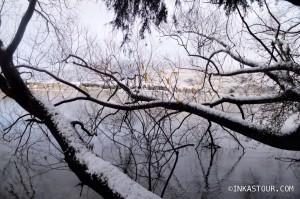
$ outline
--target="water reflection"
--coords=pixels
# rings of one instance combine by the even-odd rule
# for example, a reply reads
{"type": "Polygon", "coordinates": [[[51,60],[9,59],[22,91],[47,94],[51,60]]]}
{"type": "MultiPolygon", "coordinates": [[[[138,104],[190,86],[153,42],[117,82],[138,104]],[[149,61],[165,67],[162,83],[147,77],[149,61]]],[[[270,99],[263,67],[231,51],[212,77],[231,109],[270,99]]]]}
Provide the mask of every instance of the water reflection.
{"type": "Polygon", "coordinates": [[[242,152],[240,156],[236,159],[236,161],[233,160],[232,163],[233,164],[229,170],[227,171],[229,172],[224,172],[224,176],[222,178],[218,179],[216,183],[211,187],[210,178],[211,175],[213,176],[215,174],[210,174],[212,169],[214,161],[214,158],[217,152],[217,150],[215,149],[210,149],[210,150],[206,152],[196,151],[197,155],[204,179],[204,185],[205,183],[204,189],[205,189],[201,194],[201,198],[206,199],[206,198],[210,198],[210,194],[213,192],[220,193],[221,191],[222,183],[226,182],[242,158],[244,154],[244,152],[242,152]],[[209,164],[206,170],[205,169],[205,165],[203,165],[207,162],[202,160],[201,156],[203,153],[207,153],[210,154],[209,163],[209,164]]]}
{"type": "Polygon", "coordinates": [[[290,165],[290,163],[276,160],[275,157],[293,155],[294,153],[268,148],[270,147],[261,147],[256,150],[248,150],[244,154],[242,151],[228,148],[223,148],[216,151],[212,150],[203,149],[199,151],[187,150],[185,155],[179,162],[180,166],[175,173],[174,179],[171,184],[173,188],[166,198],[253,198],[299,198],[300,194],[300,183],[299,178],[300,170],[299,165],[290,165]],[[240,192],[228,191],[228,186],[240,186],[242,185],[274,185],[279,191],[271,192],[240,192]],[[290,192],[280,192],[280,185],[291,185],[295,188],[290,192]],[[181,190],[179,194],[177,190],[181,190]]]}
{"type": "MultiPolygon", "coordinates": [[[[203,199],[216,198],[299,198],[300,180],[299,182],[300,170],[299,165],[290,165],[290,162],[282,161],[275,159],[275,157],[287,157],[288,152],[273,149],[269,150],[262,149],[254,150],[248,150],[245,154],[240,150],[225,148],[214,150],[203,148],[197,150],[191,149],[182,150],[179,157],[177,165],[166,191],[165,198],[203,198],[203,199]],[[275,192],[229,192],[227,187],[235,185],[273,185],[277,187],[281,185],[293,185],[294,189],[291,193],[275,192]]],[[[7,153],[1,153],[0,176],[0,198],[99,198],[99,196],[85,186],[77,186],[79,182],[72,172],[65,169],[55,170],[50,170],[46,167],[36,167],[29,163],[20,161],[7,153]]]]}
{"type": "Polygon", "coordinates": [[[4,166],[2,178],[4,178],[3,181],[6,181],[6,185],[4,185],[5,190],[9,193],[8,194],[14,198],[20,198],[22,197],[27,198],[34,199],[35,197],[36,192],[33,185],[33,180],[31,175],[30,175],[28,167],[27,167],[23,164],[18,163],[15,161],[10,161],[4,166]]]}
{"type": "MultiPolygon", "coordinates": [[[[296,160],[300,158],[298,153],[274,149],[252,142],[243,143],[246,148],[246,153],[241,150],[236,149],[236,145],[231,145],[227,139],[223,139],[225,143],[221,143],[222,148],[216,150],[199,146],[199,147],[189,145],[172,151],[167,144],[157,144],[157,139],[150,139],[155,144],[146,146],[155,149],[151,151],[168,152],[161,155],[152,153],[152,172],[149,172],[147,161],[147,150],[141,152],[139,146],[131,140],[123,140],[122,145],[129,143],[126,150],[118,144],[103,138],[98,137],[98,144],[94,146],[99,155],[119,166],[125,172],[134,179],[136,179],[144,185],[153,189],[160,195],[166,186],[164,198],[188,199],[201,198],[205,199],[220,198],[300,198],[300,170],[299,163],[291,164],[286,157],[290,157],[296,160]],[[294,185],[294,190],[288,193],[278,192],[229,192],[227,187],[239,185],[273,185],[277,188],[282,185],[294,185]],[[150,175],[153,181],[149,183],[150,175]],[[174,167],[174,174],[170,174],[174,167]]],[[[45,129],[32,126],[30,130],[26,132],[30,139],[26,144],[22,143],[15,154],[15,148],[19,140],[8,142],[0,138],[0,198],[36,198],[40,199],[81,198],[101,198],[86,186],[82,186],[77,178],[68,168],[64,162],[62,154],[56,146],[55,142],[45,129]]],[[[3,118],[13,117],[3,109],[0,120],[2,127],[9,126],[9,121],[3,118]]],[[[151,136],[158,136],[149,130],[149,134],[142,134],[137,141],[146,140],[151,136]]],[[[134,132],[138,132],[138,125],[134,126],[131,122],[134,132]]],[[[15,132],[23,132],[22,128],[18,126],[15,132]]],[[[17,115],[22,115],[16,110],[10,110],[17,115]]],[[[14,134],[5,134],[5,139],[14,134]]],[[[0,107],[14,107],[9,104],[0,107]]],[[[214,137],[222,137],[215,132],[214,137]]],[[[198,132],[202,130],[198,128],[194,129],[198,132]]],[[[152,129],[151,122],[148,129],[152,129]]],[[[4,134],[0,132],[3,139],[4,134]]],[[[123,134],[119,134],[122,138],[123,134]]]]}
{"type": "Polygon", "coordinates": [[[86,199],[95,198],[99,198],[98,194],[86,186],[82,187],[76,185],[80,183],[78,179],[68,168],[64,162],[62,153],[57,146],[56,142],[45,128],[41,128],[37,125],[27,126],[24,120],[29,118],[24,117],[13,126],[15,119],[24,114],[22,109],[16,107],[12,100],[4,99],[0,101],[0,126],[1,124],[0,136],[0,199],[20,198],[39,199],[63,199],[68,198],[77,199],[82,198],[86,199]]]}
{"type": "Polygon", "coordinates": [[[7,154],[2,154],[3,151],[1,151],[0,178],[0,198],[3,199],[9,198],[48,199],[59,199],[70,198],[74,199],[85,198],[100,198],[94,191],[90,189],[85,186],[83,188],[76,186],[79,182],[76,176],[64,166],[56,167],[55,169],[48,167],[45,161],[43,164],[45,166],[37,166],[32,163],[34,162],[28,162],[7,154]]]}

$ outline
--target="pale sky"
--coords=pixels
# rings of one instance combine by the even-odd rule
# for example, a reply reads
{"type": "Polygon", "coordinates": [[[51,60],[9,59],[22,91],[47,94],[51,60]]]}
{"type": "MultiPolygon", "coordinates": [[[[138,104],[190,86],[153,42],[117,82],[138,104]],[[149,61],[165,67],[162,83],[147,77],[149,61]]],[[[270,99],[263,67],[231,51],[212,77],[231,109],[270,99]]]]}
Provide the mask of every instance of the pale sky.
{"type": "MultiPolygon", "coordinates": [[[[81,18],[82,23],[90,27],[93,32],[95,32],[100,40],[104,40],[113,37],[116,41],[121,43],[122,39],[122,35],[121,30],[112,31],[112,25],[108,23],[113,20],[113,11],[108,11],[103,2],[94,3],[89,1],[85,2],[80,2],[79,11],[81,18]]],[[[178,46],[176,42],[172,39],[160,36],[153,26],[151,31],[151,35],[147,34],[145,40],[141,42],[144,42],[148,44],[152,43],[153,47],[159,54],[164,55],[168,54],[172,56],[172,55],[176,56],[179,54],[185,53],[182,48],[178,46]]],[[[138,35],[138,27],[133,31],[138,35]]]]}

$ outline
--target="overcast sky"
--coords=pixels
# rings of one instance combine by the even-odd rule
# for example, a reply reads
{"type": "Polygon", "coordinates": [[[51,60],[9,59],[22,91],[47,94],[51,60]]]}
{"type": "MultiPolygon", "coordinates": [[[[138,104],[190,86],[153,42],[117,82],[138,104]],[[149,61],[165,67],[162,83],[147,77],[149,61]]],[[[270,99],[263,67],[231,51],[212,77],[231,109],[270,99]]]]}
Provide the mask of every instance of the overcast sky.
{"type": "MultiPolygon", "coordinates": [[[[100,1],[95,3],[88,1],[80,2],[79,10],[78,14],[81,16],[81,20],[82,24],[89,26],[93,32],[95,32],[100,40],[104,40],[113,37],[115,41],[122,43],[122,34],[120,30],[112,31],[112,25],[108,24],[113,20],[114,15],[113,11],[108,11],[104,3],[100,1]]],[[[146,38],[141,42],[147,43],[150,49],[150,43],[152,43],[153,47],[157,52],[157,54],[175,56],[179,54],[185,53],[182,48],[180,48],[174,40],[166,37],[161,37],[155,29],[155,26],[151,30],[151,34],[146,34],[146,38]]],[[[133,30],[134,34],[138,34],[138,26],[133,30]]]]}

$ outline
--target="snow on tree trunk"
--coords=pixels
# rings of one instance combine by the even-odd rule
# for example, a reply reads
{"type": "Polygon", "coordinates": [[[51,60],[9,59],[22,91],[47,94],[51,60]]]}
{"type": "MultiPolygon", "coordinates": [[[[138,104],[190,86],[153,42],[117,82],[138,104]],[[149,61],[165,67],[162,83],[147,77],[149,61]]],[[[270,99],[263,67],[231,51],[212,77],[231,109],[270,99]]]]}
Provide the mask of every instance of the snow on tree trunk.
{"type": "Polygon", "coordinates": [[[70,121],[65,118],[61,112],[57,110],[54,106],[46,102],[40,101],[42,106],[44,106],[48,113],[54,126],[57,130],[60,138],[56,140],[63,140],[63,144],[61,143],[66,159],[70,167],[84,183],[89,183],[88,185],[103,196],[108,197],[134,199],[155,199],[160,197],[149,191],[123,173],[116,167],[99,157],[89,149],[88,149],[86,145],[80,138],[70,121]],[[99,187],[96,187],[98,183],[99,187]],[[103,190],[107,188],[107,191],[103,190]]]}

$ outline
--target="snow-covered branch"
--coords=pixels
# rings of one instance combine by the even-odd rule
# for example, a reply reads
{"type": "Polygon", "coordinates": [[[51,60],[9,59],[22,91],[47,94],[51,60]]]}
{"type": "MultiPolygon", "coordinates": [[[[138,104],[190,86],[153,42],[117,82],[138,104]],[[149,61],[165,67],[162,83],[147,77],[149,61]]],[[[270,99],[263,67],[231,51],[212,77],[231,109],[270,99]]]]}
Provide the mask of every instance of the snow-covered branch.
{"type": "MultiPolygon", "coordinates": [[[[201,117],[225,127],[237,132],[248,137],[271,146],[288,150],[300,150],[299,144],[295,140],[293,141],[294,138],[300,136],[298,130],[295,132],[289,132],[289,134],[281,134],[277,132],[273,132],[272,130],[242,119],[225,112],[197,103],[192,102],[190,103],[185,102],[181,102],[177,100],[169,100],[167,101],[158,100],[151,102],[146,102],[138,104],[127,105],[123,105],[99,101],[92,101],[99,104],[110,108],[130,111],[137,110],[154,108],[161,107],[173,110],[181,111],[190,113],[201,117]]],[[[260,100],[264,100],[270,102],[271,100],[275,100],[284,99],[282,96],[278,99],[274,98],[260,98],[260,100]]],[[[71,100],[73,101],[78,100],[91,100],[88,98],[82,97],[78,97],[71,100]]],[[[227,101],[233,100],[235,99],[225,98],[222,100],[227,101]]],[[[253,98],[252,101],[258,103],[258,98],[253,98]]],[[[251,104],[251,98],[248,102],[245,98],[244,100],[250,104],[251,104]]],[[[239,99],[236,99],[236,103],[238,104],[239,99]]],[[[213,102],[216,103],[221,103],[219,102],[213,102]]]]}
{"type": "Polygon", "coordinates": [[[289,101],[298,101],[300,100],[296,97],[295,96],[293,97],[287,92],[281,94],[273,96],[261,96],[257,97],[251,96],[238,96],[226,95],[212,101],[211,102],[203,103],[203,105],[207,105],[211,107],[216,106],[218,105],[226,102],[235,104],[239,105],[252,104],[260,104],[273,103],[289,101]]]}
{"type": "Polygon", "coordinates": [[[108,198],[117,198],[136,199],[141,198],[150,199],[161,198],[153,193],[148,191],[138,183],[132,180],[116,167],[94,154],[81,139],[78,135],[71,121],[68,121],[55,107],[50,104],[42,101],[41,104],[45,108],[49,115],[49,120],[45,124],[54,128],[57,134],[55,135],[64,151],[66,160],[69,164],[69,166],[77,175],[83,183],[85,183],[90,186],[101,195],[108,198]]]}
{"type": "MultiPolygon", "coordinates": [[[[257,73],[274,71],[278,71],[282,70],[296,72],[294,73],[300,74],[300,69],[298,65],[292,62],[281,62],[266,66],[260,66],[253,68],[247,68],[239,69],[234,71],[219,73],[210,73],[217,76],[232,76],[242,74],[253,73],[257,73]]],[[[245,61],[244,63],[246,63],[245,61]]]]}

